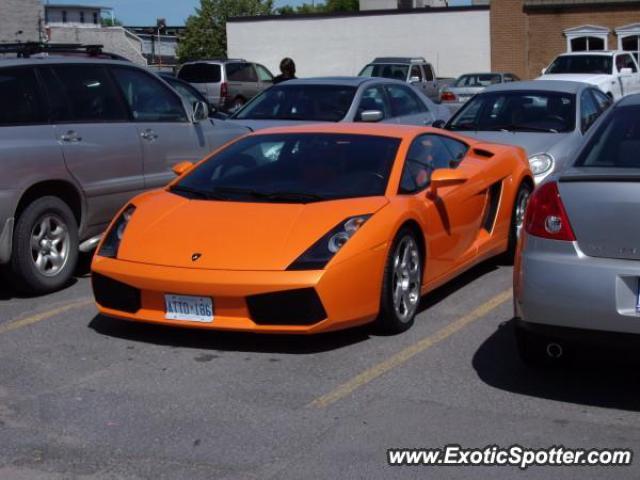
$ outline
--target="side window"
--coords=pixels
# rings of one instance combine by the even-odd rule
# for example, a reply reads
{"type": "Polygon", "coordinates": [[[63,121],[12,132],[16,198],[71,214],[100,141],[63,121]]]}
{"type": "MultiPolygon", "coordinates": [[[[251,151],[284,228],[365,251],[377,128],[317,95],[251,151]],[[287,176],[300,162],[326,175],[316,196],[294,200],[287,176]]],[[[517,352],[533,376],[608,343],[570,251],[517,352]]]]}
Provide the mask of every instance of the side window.
{"type": "Polygon", "coordinates": [[[408,87],[397,85],[390,85],[386,87],[388,92],[392,115],[395,117],[419,114],[427,111],[426,107],[419,99],[415,93],[408,87]]]}
{"type": "Polygon", "coordinates": [[[48,87],[49,97],[52,101],[52,113],[55,118],[61,121],[86,122],[108,122],[129,121],[129,114],[120,99],[117,90],[104,67],[100,65],[57,65],[52,67],[52,71],[44,74],[53,76],[58,80],[48,87]],[[63,101],[58,95],[56,88],[62,88],[65,93],[63,101]],[[65,103],[69,106],[66,109],[65,103]]]}
{"type": "Polygon", "coordinates": [[[581,115],[581,129],[583,133],[587,131],[590,127],[596,120],[600,113],[599,109],[596,103],[589,90],[585,90],[581,96],[581,105],[580,109],[581,115]]]}
{"type": "Polygon", "coordinates": [[[629,68],[635,73],[637,72],[637,68],[636,64],[634,60],[630,54],[626,54],[624,55],[625,59],[625,68],[629,68]]]}
{"type": "Polygon", "coordinates": [[[229,81],[244,82],[257,82],[257,75],[251,63],[230,63],[226,65],[226,70],[229,81]]]}
{"type": "Polygon", "coordinates": [[[151,75],[133,68],[119,67],[114,67],[113,72],[117,82],[129,106],[134,120],[140,122],[186,122],[187,118],[181,101],[177,94],[171,91],[151,75]]]}
{"type": "Polygon", "coordinates": [[[38,85],[34,70],[31,68],[4,68],[0,70],[0,106],[0,125],[24,125],[46,123],[46,118],[38,85]]]}
{"type": "Polygon", "coordinates": [[[382,87],[376,86],[368,88],[363,92],[358,108],[356,116],[356,121],[360,121],[361,114],[365,111],[376,110],[383,112],[383,118],[388,118],[389,116],[388,108],[386,104],[386,99],[382,87]]]}
{"type": "Polygon", "coordinates": [[[423,81],[423,77],[422,70],[419,65],[415,65],[411,67],[410,78],[411,79],[415,80],[416,77],[420,82],[423,81]]]}
{"type": "Polygon", "coordinates": [[[273,77],[271,73],[263,66],[258,64],[255,64],[255,66],[259,80],[263,82],[271,82],[273,81],[273,77]]]}
{"type": "Polygon", "coordinates": [[[612,102],[610,97],[599,90],[593,89],[592,93],[595,99],[601,114],[611,106],[612,102]]]}
{"type": "Polygon", "coordinates": [[[429,64],[425,64],[424,67],[426,81],[433,81],[434,79],[433,71],[431,65],[429,64]]]}
{"type": "Polygon", "coordinates": [[[429,185],[431,174],[434,170],[441,168],[455,168],[466,153],[467,148],[464,144],[440,135],[426,134],[418,137],[413,141],[406,158],[400,184],[400,192],[412,194],[424,189],[429,185]]]}

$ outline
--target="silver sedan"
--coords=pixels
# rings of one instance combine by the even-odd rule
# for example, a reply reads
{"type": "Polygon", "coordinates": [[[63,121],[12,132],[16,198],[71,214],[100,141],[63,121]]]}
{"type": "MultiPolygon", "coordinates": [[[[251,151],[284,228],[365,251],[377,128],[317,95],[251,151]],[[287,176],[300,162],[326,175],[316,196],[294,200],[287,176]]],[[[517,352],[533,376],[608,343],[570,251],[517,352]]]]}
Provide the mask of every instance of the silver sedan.
{"type": "Polygon", "coordinates": [[[554,172],[561,171],[570,161],[576,149],[581,145],[584,136],[600,115],[610,107],[611,100],[598,89],[586,83],[563,81],[529,81],[508,83],[492,86],[474,97],[461,108],[444,127],[453,131],[462,131],[466,135],[491,142],[521,146],[526,150],[536,184],[554,172]]]}
{"type": "Polygon", "coordinates": [[[583,147],[575,156],[571,167],[561,174],[552,176],[535,190],[529,203],[514,272],[514,302],[518,348],[522,357],[527,362],[552,362],[565,356],[569,339],[591,333],[602,339],[604,332],[640,334],[640,226],[635,221],[640,203],[640,94],[624,98],[594,126],[583,147]]]}

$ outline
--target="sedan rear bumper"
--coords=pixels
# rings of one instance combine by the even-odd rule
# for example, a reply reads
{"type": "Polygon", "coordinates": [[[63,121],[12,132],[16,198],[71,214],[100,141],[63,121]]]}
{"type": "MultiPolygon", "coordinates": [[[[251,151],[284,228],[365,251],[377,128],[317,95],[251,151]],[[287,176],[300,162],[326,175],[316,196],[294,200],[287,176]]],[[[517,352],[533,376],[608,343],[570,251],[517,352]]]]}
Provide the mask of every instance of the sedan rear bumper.
{"type": "Polygon", "coordinates": [[[514,302],[515,316],[526,323],[580,329],[625,333],[640,333],[640,313],[637,309],[640,272],[640,261],[590,257],[583,254],[576,242],[563,242],[524,235],[521,247],[521,254],[514,270],[514,302]]]}

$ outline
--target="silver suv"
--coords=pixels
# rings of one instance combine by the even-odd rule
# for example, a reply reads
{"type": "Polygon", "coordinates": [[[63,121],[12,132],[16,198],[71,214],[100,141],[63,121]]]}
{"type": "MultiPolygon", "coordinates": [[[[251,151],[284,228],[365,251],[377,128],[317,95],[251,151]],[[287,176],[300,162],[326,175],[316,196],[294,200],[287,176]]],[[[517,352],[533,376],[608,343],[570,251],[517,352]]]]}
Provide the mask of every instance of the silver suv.
{"type": "Polygon", "coordinates": [[[190,105],[162,80],[146,70],[127,62],[74,56],[0,59],[0,206],[0,265],[6,264],[18,287],[29,292],[42,293],[60,288],[69,280],[75,269],[79,250],[90,251],[113,216],[129,199],[144,190],[163,186],[173,177],[171,167],[182,160],[197,161],[213,149],[244,133],[247,129],[208,118],[207,107],[204,103],[190,105]]]}
{"type": "Polygon", "coordinates": [[[223,111],[234,112],[256,95],[273,84],[273,76],[269,70],[262,65],[241,59],[213,59],[207,60],[188,62],[182,65],[177,74],[178,78],[190,83],[204,95],[212,106],[223,111]]]}

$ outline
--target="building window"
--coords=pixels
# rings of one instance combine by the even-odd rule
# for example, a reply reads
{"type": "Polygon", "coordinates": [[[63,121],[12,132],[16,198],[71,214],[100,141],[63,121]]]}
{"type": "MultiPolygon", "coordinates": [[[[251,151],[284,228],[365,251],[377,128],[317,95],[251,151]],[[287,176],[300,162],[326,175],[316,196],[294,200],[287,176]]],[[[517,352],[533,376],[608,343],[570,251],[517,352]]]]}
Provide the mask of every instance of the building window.
{"type": "Polygon", "coordinates": [[[97,25],[99,22],[98,14],[97,12],[93,12],[93,23],[97,25]]]}
{"type": "Polygon", "coordinates": [[[67,12],[68,11],[64,10],[62,12],[62,23],[67,23],[67,12]]]}
{"type": "Polygon", "coordinates": [[[632,35],[621,38],[621,42],[622,50],[627,51],[633,54],[637,61],[640,61],[640,35],[632,35]]]}
{"type": "Polygon", "coordinates": [[[605,50],[605,41],[603,38],[586,36],[571,39],[571,51],[573,52],[584,51],[605,50]]]}
{"type": "Polygon", "coordinates": [[[85,23],[85,13],[86,12],[82,11],[80,13],[80,23],[85,23]]]}

